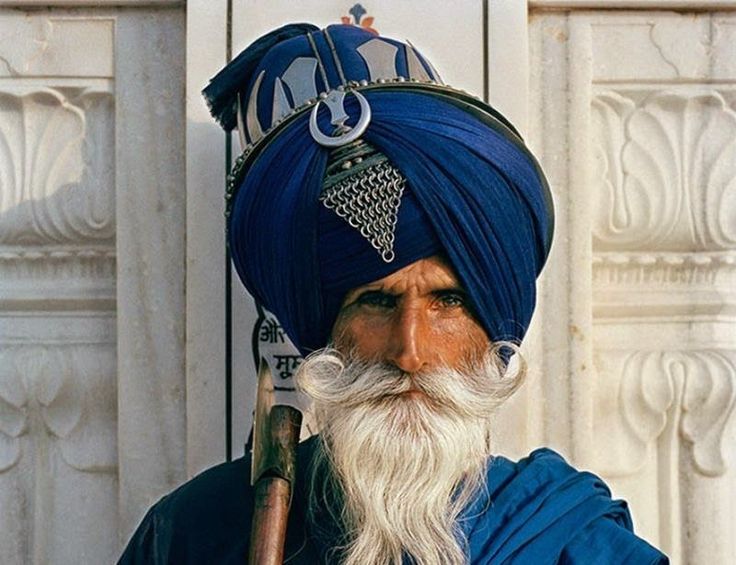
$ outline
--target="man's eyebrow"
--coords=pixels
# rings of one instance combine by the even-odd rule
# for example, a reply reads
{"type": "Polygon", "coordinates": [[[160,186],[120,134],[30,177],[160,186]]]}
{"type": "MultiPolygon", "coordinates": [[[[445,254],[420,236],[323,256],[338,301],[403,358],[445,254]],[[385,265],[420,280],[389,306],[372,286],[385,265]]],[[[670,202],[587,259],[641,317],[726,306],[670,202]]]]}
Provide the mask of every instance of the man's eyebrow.
{"type": "Polygon", "coordinates": [[[354,289],[348,292],[343,300],[343,307],[347,306],[354,302],[357,299],[367,293],[382,293],[396,295],[386,290],[384,286],[380,284],[370,284],[354,289]]]}
{"type": "Polygon", "coordinates": [[[448,284],[450,285],[441,286],[437,288],[431,290],[430,292],[436,293],[455,292],[463,294],[467,294],[467,292],[462,286],[455,284],[448,284]]]}
{"type": "MultiPolygon", "coordinates": [[[[354,290],[351,294],[358,296],[366,292],[379,292],[394,296],[404,294],[404,292],[400,292],[393,289],[382,284],[369,285],[369,284],[354,290]]],[[[467,291],[461,286],[455,283],[449,283],[445,284],[441,284],[436,287],[427,290],[427,294],[457,293],[466,295],[467,291]]]]}
{"type": "Polygon", "coordinates": [[[429,294],[435,298],[442,299],[451,296],[455,296],[459,298],[464,302],[469,304],[470,298],[468,292],[459,286],[449,286],[431,290],[429,294]]]}
{"type": "Polygon", "coordinates": [[[381,284],[368,284],[352,290],[348,294],[348,296],[359,296],[367,292],[381,292],[389,294],[394,294],[385,288],[385,286],[381,284]]]}
{"type": "Polygon", "coordinates": [[[369,291],[374,291],[389,292],[391,291],[387,290],[385,285],[380,283],[370,283],[360,287],[353,292],[359,293],[369,291]]]}
{"type": "Polygon", "coordinates": [[[351,295],[354,300],[368,294],[380,294],[393,297],[399,297],[402,293],[394,291],[382,285],[378,286],[370,287],[367,286],[357,290],[354,294],[351,295]]]}

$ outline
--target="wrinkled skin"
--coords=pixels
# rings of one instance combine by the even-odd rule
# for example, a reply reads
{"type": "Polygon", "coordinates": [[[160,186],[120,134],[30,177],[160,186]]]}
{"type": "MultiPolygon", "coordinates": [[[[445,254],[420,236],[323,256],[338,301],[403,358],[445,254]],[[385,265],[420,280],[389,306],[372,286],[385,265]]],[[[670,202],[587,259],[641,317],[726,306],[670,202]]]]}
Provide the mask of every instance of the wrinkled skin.
{"type": "Polygon", "coordinates": [[[364,360],[387,363],[411,375],[443,366],[459,369],[469,366],[482,357],[489,345],[488,337],[473,315],[466,293],[462,288],[453,270],[443,258],[434,256],[411,264],[384,278],[351,290],[346,296],[333,330],[334,347],[344,353],[350,353],[364,360]]]}

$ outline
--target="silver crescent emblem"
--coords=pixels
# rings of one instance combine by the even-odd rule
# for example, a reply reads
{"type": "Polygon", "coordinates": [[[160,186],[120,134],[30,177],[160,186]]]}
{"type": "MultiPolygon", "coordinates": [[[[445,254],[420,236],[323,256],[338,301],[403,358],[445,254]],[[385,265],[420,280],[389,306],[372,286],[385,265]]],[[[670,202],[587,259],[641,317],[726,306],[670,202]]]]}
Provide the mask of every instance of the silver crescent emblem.
{"type": "Polygon", "coordinates": [[[317,103],[312,110],[310,118],[310,132],[315,141],[324,147],[338,147],[352,142],[359,138],[365,131],[371,121],[371,109],[369,103],[361,93],[353,90],[349,91],[357,98],[360,105],[361,114],[356,125],[352,128],[345,123],[349,116],[344,111],[344,99],[347,92],[339,90],[332,90],[327,97],[317,103]],[[331,123],[335,128],[335,132],[330,136],[323,133],[319,128],[317,121],[317,117],[320,105],[323,100],[331,112],[331,123]]]}

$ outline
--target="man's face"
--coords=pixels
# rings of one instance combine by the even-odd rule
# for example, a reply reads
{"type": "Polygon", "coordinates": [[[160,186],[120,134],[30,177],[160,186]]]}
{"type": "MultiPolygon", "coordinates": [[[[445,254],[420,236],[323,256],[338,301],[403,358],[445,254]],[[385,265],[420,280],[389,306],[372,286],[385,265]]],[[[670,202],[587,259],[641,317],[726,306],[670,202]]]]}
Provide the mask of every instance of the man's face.
{"type": "MultiPolygon", "coordinates": [[[[335,477],[343,493],[343,508],[333,510],[343,517],[345,531],[350,543],[342,561],[348,565],[399,563],[408,555],[416,563],[459,564],[467,562],[456,536],[456,518],[483,484],[490,447],[490,415],[510,389],[502,379],[504,371],[485,333],[471,313],[466,295],[450,266],[438,256],[416,262],[384,278],[348,292],[333,330],[333,343],[338,352],[329,349],[306,358],[296,377],[299,389],[311,399],[320,429],[321,444],[332,471],[324,476],[335,477]]],[[[325,501],[324,496],[315,490],[314,500],[325,501]]]]}
{"type": "Polygon", "coordinates": [[[466,367],[480,360],[489,347],[488,337],[471,313],[468,298],[451,267],[439,256],[420,260],[384,278],[354,289],[347,294],[333,329],[334,347],[343,353],[350,353],[364,360],[390,364],[408,374],[414,374],[444,366],[452,368],[466,367]]]}

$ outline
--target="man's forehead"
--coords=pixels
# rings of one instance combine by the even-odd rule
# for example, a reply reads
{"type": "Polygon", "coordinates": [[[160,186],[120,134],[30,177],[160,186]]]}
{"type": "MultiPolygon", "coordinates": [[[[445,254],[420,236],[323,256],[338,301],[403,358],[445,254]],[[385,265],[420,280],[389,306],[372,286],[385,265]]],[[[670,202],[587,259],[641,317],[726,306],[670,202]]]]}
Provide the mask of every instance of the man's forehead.
{"type": "Polygon", "coordinates": [[[421,290],[430,291],[439,289],[460,288],[461,284],[453,268],[444,257],[437,255],[431,257],[418,260],[384,277],[353,289],[349,292],[348,296],[367,290],[381,290],[386,292],[399,293],[405,292],[411,288],[417,288],[421,290]]]}

